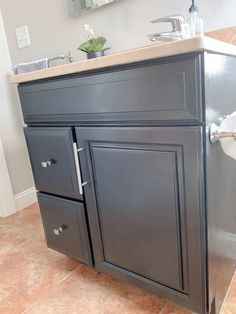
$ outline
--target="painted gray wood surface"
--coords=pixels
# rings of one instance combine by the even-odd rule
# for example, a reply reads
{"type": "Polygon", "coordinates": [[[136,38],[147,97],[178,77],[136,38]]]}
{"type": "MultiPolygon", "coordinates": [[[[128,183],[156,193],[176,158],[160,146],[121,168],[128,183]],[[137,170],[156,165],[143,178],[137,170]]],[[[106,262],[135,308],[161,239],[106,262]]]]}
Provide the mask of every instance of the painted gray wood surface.
{"type": "Polygon", "coordinates": [[[36,189],[40,191],[82,200],[83,199],[79,192],[78,181],[73,151],[73,141],[71,128],[24,128],[29,153],[36,187],[36,189]],[[47,168],[42,167],[42,162],[46,162],[51,161],[51,166],[45,167],[47,168]]]}
{"type": "MultiPolygon", "coordinates": [[[[219,312],[236,267],[236,195],[235,191],[236,183],[236,161],[224,154],[219,142],[213,145],[209,143],[208,136],[207,131],[205,156],[206,160],[207,200],[208,238],[209,290],[209,305],[215,300],[216,311],[219,312]]],[[[205,54],[206,74],[206,126],[213,122],[219,125],[219,118],[232,113],[236,110],[236,59],[233,57],[211,54],[205,54]]]]}
{"type": "Polygon", "coordinates": [[[173,121],[176,123],[197,123],[202,122],[200,77],[201,73],[200,62],[201,58],[199,54],[193,54],[185,56],[172,58],[165,61],[161,60],[154,61],[137,66],[132,65],[122,68],[108,70],[97,73],[80,74],[74,77],[68,77],[39,82],[34,84],[28,84],[20,85],[19,91],[25,123],[38,122],[44,123],[49,122],[84,122],[91,121],[95,122],[138,121],[173,121]]]}
{"type": "Polygon", "coordinates": [[[42,193],[38,193],[38,197],[42,219],[48,247],[52,248],[67,255],[77,259],[87,264],[92,265],[92,261],[89,241],[88,232],[83,204],[78,202],[68,200],[48,195],[42,193]],[[57,230],[62,227],[62,231],[57,234],[53,231],[57,230]]]}
{"type": "Polygon", "coordinates": [[[85,195],[90,225],[95,261],[95,265],[98,270],[121,276],[166,298],[171,297],[174,301],[179,302],[200,313],[205,312],[206,290],[204,272],[201,271],[206,268],[206,262],[204,254],[205,242],[205,236],[201,229],[204,217],[204,211],[202,207],[203,197],[199,184],[203,184],[204,177],[202,169],[201,127],[163,128],[135,128],[115,127],[111,128],[99,127],[76,128],[77,139],[80,146],[87,148],[80,155],[82,173],[85,180],[90,182],[85,188],[85,195]]]}

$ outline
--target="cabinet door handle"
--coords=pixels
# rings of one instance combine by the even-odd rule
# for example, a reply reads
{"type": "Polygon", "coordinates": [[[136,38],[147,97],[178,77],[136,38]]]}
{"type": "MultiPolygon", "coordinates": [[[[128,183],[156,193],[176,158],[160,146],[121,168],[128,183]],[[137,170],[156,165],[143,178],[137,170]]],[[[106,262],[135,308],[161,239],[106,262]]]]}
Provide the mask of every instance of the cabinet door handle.
{"type": "Polygon", "coordinates": [[[79,191],[80,195],[83,195],[83,187],[81,177],[80,165],[79,161],[77,145],[76,143],[73,143],[73,148],[75,163],[77,175],[78,184],[79,188],[79,191]]]}
{"type": "Polygon", "coordinates": [[[41,167],[43,168],[47,168],[51,166],[52,166],[52,161],[51,160],[49,161],[45,161],[41,162],[41,167]]]}
{"type": "Polygon", "coordinates": [[[62,235],[63,231],[67,228],[65,227],[67,226],[63,225],[57,229],[54,229],[53,232],[56,236],[58,236],[62,235]]]}

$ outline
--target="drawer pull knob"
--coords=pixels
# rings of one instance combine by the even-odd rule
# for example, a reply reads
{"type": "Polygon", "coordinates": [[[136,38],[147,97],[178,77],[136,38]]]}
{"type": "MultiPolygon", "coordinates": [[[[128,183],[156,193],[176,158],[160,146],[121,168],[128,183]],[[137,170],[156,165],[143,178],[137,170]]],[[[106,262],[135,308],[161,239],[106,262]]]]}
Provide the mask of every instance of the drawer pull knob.
{"type": "Polygon", "coordinates": [[[54,229],[53,232],[56,236],[60,236],[66,228],[63,224],[62,226],[57,229],[54,229]]]}
{"type": "Polygon", "coordinates": [[[52,161],[43,161],[45,162],[41,162],[42,169],[43,168],[47,168],[51,166],[52,166],[52,161]]]}

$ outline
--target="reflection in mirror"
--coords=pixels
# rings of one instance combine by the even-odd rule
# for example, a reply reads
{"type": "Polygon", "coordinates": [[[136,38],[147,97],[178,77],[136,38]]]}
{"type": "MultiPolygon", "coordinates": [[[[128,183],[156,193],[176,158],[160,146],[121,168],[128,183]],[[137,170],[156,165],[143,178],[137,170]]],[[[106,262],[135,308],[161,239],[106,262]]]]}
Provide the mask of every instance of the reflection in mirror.
{"type": "Polygon", "coordinates": [[[69,14],[71,17],[75,17],[82,14],[87,13],[90,11],[95,9],[104,5],[111,4],[109,3],[120,1],[118,0],[68,0],[68,6],[69,14]]]}

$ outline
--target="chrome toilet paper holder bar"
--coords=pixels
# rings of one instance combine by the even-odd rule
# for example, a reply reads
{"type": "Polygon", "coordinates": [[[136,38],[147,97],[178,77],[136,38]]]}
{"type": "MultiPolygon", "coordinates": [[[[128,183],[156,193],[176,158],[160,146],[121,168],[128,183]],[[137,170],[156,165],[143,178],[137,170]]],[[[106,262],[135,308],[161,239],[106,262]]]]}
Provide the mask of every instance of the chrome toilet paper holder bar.
{"type": "Polygon", "coordinates": [[[220,129],[220,126],[218,126],[214,123],[213,122],[210,126],[209,132],[210,142],[213,144],[220,140],[220,139],[227,138],[234,138],[236,141],[236,130],[228,130],[224,131],[220,129]]]}

